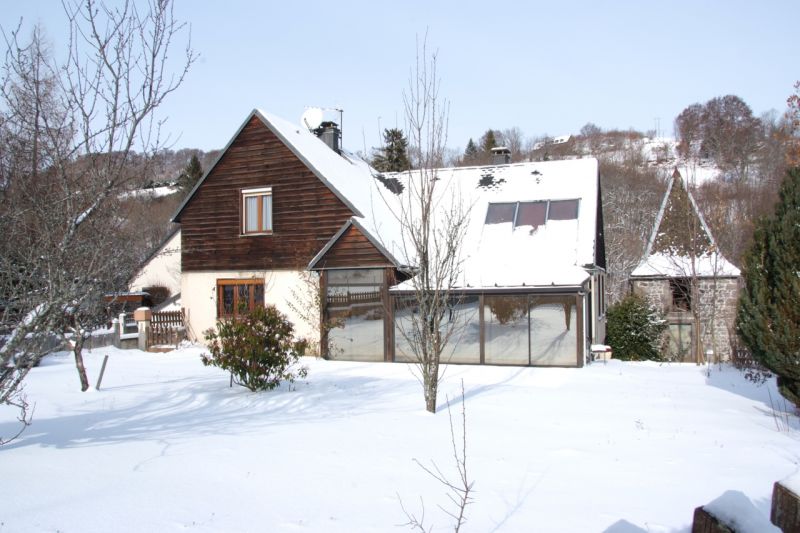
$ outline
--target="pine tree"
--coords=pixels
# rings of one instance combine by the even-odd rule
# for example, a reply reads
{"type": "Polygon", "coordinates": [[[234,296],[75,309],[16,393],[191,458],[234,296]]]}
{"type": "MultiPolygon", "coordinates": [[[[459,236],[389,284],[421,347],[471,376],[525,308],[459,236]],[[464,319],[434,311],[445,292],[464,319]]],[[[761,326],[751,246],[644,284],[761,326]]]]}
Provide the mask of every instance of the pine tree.
{"type": "Polygon", "coordinates": [[[411,166],[408,156],[408,142],[401,129],[393,128],[391,129],[385,129],[383,134],[384,142],[384,146],[375,151],[372,162],[372,166],[377,170],[381,172],[398,172],[409,170],[411,166]]]}
{"type": "Polygon", "coordinates": [[[464,163],[469,164],[475,164],[478,158],[479,154],[477,146],[474,142],[472,138],[470,138],[467,144],[464,154],[464,163]]]}
{"type": "Polygon", "coordinates": [[[481,151],[487,154],[491,152],[491,149],[497,147],[497,142],[495,134],[493,130],[490,129],[485,132],[480,141],[481,151]]]}
{"type": "Polygon", "coordinates": [[[777,375],[779,390],[788,399],[800,408],[800,307],[797,302],[800,291],[800,197],[800,166],[788,171],[781,187],[774,215],[760,220],[757,225],[752,246],[746,255],[743,275],[746,285],[740,299],[737,317],[737,329],[744,343],[751,351],[755,359],[777,375]]]}
{"type": "Polygon", "coordinates": [[[203,175],[203,170],[199,160],[196,155],[192,155],[189,161],[182,171],[178,178],[176,183],[181,189],[185,193],[189,192],[203,175]]]}

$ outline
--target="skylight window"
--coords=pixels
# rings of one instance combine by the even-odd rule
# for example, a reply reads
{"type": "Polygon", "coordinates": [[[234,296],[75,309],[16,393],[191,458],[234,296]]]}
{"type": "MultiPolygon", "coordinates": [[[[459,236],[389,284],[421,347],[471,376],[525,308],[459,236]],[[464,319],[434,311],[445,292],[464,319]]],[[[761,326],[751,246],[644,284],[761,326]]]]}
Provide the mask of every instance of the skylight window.
{"type": "Polygon", "coordinates": [[[485,224],[499,224],[514,221],[515,217],[517,203],[490,203],[487,213],[485,224]]]}
{"type": "Polygon", "coordinates": [[[523,226],[529,226],[535,229],[551,220],[576,220],[578,215],[579,202],[578,198],[568,200],[546,200],[526,202],[500,203],[489,203],[485,224],[499,224],[511,222],[515,228],[523,226]]]}
{"type": "Polygon", "coordinates": [[[532,226],[535,228],[544,224],[545,224],[547,215],[547,201],[538,201],[536,202],[520,202],[515,223],[515,227],[520,226],[532,226]]]}

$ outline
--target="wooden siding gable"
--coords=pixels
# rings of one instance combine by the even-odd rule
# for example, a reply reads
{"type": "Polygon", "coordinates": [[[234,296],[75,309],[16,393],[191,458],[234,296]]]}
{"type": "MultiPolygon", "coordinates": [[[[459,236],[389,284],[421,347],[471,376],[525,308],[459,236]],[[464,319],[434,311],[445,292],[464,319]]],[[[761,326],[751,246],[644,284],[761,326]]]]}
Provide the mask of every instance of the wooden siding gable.
{"type": "Polygon", "coordinates": [[[252,123],[254,117],[261,121],[272,133],[282,141],[284,145],[314,173],[356,216],[364,216],[348,198],[339,191],[280,131],[264,115],[259,109],[254,109],[243,122],[217,157],[178,207],[171,219],[172,222],[180,223],[181,214],[186,206],[192,199],[197,191],[237,139],[244,129],[252,123]]]}
{"type": "Polygon", "coordinates": [[[331,268],[389,267],[396,267],[400,266],[394,257],[367,231],[356,220],[351,218],[316,256],[308,265],[308,270],[319,270],[331,268]]]}
{"type": "Polygon", "coordinates": [[[182,270],[187,271],[301,269],[334,236],[339,228],[355,213],[339,196],[269,125],[259,113],[253,112],[209,170],[191,192],[176,213],[174,220],[181,222],[182,248],[182,270]],[[271,187],[273,207],[272,233],[242,236],[242,190],[260,187],[271,187]]]}

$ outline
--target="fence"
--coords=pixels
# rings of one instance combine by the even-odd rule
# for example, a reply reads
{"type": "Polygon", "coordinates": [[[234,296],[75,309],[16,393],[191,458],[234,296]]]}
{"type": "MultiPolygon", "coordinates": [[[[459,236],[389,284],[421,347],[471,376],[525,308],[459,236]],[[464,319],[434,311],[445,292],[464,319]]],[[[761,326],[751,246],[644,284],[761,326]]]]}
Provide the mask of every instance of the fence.
{"type": "Polygon", "coordinates": [[[182,340],[186,338],[186,332],[183,309],[179,311],[169,311],[153,312],[148,331],[147,340],[147,348],[166,345],[177,346],[182,340]]]}

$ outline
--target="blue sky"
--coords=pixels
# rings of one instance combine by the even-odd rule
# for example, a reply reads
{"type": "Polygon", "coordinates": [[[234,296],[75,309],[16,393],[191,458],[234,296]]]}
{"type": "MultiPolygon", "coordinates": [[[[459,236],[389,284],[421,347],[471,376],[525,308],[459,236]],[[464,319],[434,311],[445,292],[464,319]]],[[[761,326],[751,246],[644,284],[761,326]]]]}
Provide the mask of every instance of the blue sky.
{"type": "MultiPolygon", "coordinates": [[[[419,0],[404,1],[272,2],[233,0],[221,2],[177,0],[177,15],[191,24],[193,46],[200,56],[183,87],[162,109],[176,147],[222,148],[252,108],[257,107],[297,123],[306,106],[344,108],[344,146],[356,151],[379,144],[379,128],[402,125],[402,93],[415,57],[415,38],[428,32],[428,48],[438,50],[441,94],[450,101],[449,146],[462,149],[470,136],[476,139],[487,129],[520,128],[527,137],[575,133],[589,121],[603,128],[655,129],[657,119],[662,134],[672,135],[674,118],[687,105],[730,93],[742,97],[757,115],[773,109],[783,112],[794,82],[800,78],[800,43],[795,26],[800,18],[800,1],[658,1],[487,2],[419,0]]],[[[57,53],[64,47],[64,19],[59,1],[3,2],[0,24],[8,32],[23,16],[25,24],[41,22],[57,53]]]]}

